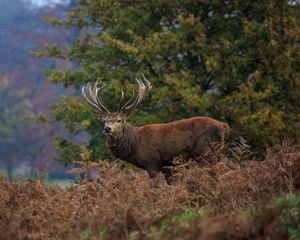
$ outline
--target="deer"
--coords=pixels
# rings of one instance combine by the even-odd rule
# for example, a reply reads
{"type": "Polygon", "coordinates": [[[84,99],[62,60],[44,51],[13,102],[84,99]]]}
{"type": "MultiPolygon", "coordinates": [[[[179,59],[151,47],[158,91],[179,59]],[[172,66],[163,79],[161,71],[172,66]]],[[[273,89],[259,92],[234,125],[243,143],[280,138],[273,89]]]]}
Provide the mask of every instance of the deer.
{"type": "Polygon", "coordinates": [[[104,127],[103,132],[107,136],[106,145],[112,154],[117,158],[130,163],[138,167],[147,171],[151,179],[155,179],[159,172],[162,172],[168,184],[172,184],[172,173],[168,167],[173,166],[172,159],[183,154],[190,156],[197,154],[204,154],[208,152],[212,142],[213,143],[222,145],[227,137],[230,129],[228,124],[205,116],[199,116],[162,124],[150,124],[142,126],[132,126],[128,121],[130,114],[146,97],[152,88],[150,81],[143,75],[143,79],[136,79],[139,89],[136,95],[133,90],[133,96],[123,105],[124,95],[124,90],[121,94],[121,99],[118,106],[118,110],[114,112],[109,111],[101,99],[106,84],[98,88],[98,79],[93,85],[90,81],[82,87],[82,94],[87,103],[94,109],[98,119],[104,122],[104,127]]]}

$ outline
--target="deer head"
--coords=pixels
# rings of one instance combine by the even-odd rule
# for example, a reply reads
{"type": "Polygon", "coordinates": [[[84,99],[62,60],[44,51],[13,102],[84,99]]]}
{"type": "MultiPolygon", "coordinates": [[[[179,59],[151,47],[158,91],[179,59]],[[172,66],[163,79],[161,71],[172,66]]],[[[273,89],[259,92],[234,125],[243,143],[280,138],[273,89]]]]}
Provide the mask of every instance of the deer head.
{"type": "Polygon", "coordinates": [[[131,112],[135,107],[139,105],[148,94],[152,87],[150,82],[146,79],[143,74],[143,79],[136,79],[139,87],[138,95],[133,92],[133,95],[130,100],[123,104],[124,97],[124,93],[122,90],[121,99],[118,108],[117,112],[110,112],[107,107],[106,108],[101,99],[101,96],[106,85],[101,87],[97,87],[98,83],[98,79],[95,84],[88,83],[82,87],[82,94],[88,104],[96,110],[96,113],[104,123],[104,133],[108,135],[115,135],[119,133],[122,129],[123,125],[128,118],[131,112]]]}

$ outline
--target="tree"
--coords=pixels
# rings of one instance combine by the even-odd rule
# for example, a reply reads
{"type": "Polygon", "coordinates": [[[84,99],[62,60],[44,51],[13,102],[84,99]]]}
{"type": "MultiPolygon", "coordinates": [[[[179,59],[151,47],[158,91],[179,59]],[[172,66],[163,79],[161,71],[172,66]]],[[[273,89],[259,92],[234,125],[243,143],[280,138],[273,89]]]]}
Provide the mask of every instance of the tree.
{"type": "MultiPolygon", "coordinates": [[[[5,76],[0,76],[0,113],[1,111],[0,120],[0,150],[1,154],[0,161],[6,163],[10,179],[12,177],[12,173],[13,165],[18,156],[20,149],[19,145],[23,145],[26,140],[22,141],[21,130],[27,126],[22,116],[30,111],[31,105],[30,101],[25,97],[25,91],[21,89],[15,89],[12,85],[10,80],[5,76]]],[[[28,142],[28,135],[27,140],[28,142]]]]}
{"type": "MultiPolygon", "coordinates": [[[[47,116],[49,103],[58,102],[64,88],[58,85],[49,84],[45,78],[44,71],[45,66],[50,67],[52,66],[61,67],[62,61],[38,59],[27,54],[29,50],[41,48],[42,43],[55,41],[64,43],[66,38],[71,39],[73,32],[53,27],[44,21],[44,15],[49,14],[57,16],[65,16],[67,13],[68,6],[57,5],[57,6],[41,8],[32,8],[33,5],[27,1],[19,0],[12,1],[8,0],[0,0],[0,27],[4,37],[0,37],[0,75],[5,76],[8,82],[4,92],[4,83],[0,79],[0,97],[2,106],[15,106],[24,99],[31,102],[31,106],[30,110],[20,107],[20,114],[11,114],[9,118],[15,118],[18,122],[17,127],[10,128],[2,122],[0,128],[6,131],[11,131],[10,137],[0,134],[0,154],[1,152],[0,163],[1,167],[10,166],[3,161],[13,162],[10,160],[14,157],[14,164],[9,167],[14,167],[15,172],[28,171],[36,168],[53,159],[57,153],[53,148],[53,136],[62,133],[63,124],[46,122],[43,124],[37,124],[34,118],[43,111],[47,116]],[[28,111],[33,116],[23,119],[22,112],[28,111]],[[15,96],[17,92],[22,92],[22,96],[15,96]],[[10,103],[5,96],[11,96],[10,103]]],[[[65,173],[64,168],[52,161],[49,167],[51,170],[51,175],[56,174],[61,176],[65,173]]],[[[5,116],[1,107],[0,119],[5,116]]],[[[7,123],[12,125],[12,121],[7,123]]]]}
{"type": "MultiPolygon", "coordinates": [[[[197,115],[207,115],[230,123],[234,134],[242,135],[249,141],[254,150],[261,151],[267,146],[280,142],[283,137],[299,137],[299,131],[295,125],[300,116],[300,90],[299,71],[295,71],[299,56],[299,1],[215,1],[165,0],[159,1],[81,0],[75,8],[70,11],[67,20],[48,18],[53,25],[78,29],[81,33],[66,50],[54,44],[50,45],[44,51],[36,52],[37,56],[67,59],[79,65],[76,69],[63,70],[57,69],[47,71],[48,79],[54,83],[63,83],[65,87],[74,86],[78,88],[84,83],[100,78],[101,82],[109,84],[103,98],[112,109],[117,104],[122,87],[128,94],[135,86],[134,79],[144,73],[155,86],[147,102],[134,113],[132,120],[136,125],[154,122],[165,122],[197,115]]],[[[94,157],[99,157],[102,153],[101,145],[104,137],[101,133],[101,124],[95,119],[90,108],[77,96],[70,98],[63,97],[61,103],[55,106],[53,116],[58,121],[63,121],[68,131],[77,134],[85,129],[91,136],[88,147],[93,151],[94,157]]],[[[58,142],[63,154],[61,158],[68,162],[69,154],[74,155],[79,148],[79,144],[61,138],[58,142]]]]}

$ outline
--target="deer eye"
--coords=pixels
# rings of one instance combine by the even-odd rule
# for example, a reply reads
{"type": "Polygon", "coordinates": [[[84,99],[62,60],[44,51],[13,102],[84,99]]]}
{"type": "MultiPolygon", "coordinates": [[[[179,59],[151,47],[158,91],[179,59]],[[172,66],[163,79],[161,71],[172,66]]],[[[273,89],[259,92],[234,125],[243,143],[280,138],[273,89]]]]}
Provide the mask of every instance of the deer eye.
{"type": "Polygon", "coordinates": [[[121,122],[123,120],[117,120],[117,122],[121,122]]]}

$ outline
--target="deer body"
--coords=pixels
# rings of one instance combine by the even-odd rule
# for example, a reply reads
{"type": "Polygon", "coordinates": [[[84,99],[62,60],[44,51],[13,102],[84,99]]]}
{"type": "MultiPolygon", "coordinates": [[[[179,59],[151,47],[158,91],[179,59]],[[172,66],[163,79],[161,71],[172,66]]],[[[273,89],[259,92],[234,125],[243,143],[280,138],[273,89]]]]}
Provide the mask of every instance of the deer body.
{"type": "Polygon", "coordinates": [[[99,97],[104,86],[100,88],[97,87],[97,82],[92,86],[88,85],[82,89],[82,93],[88,104],[100,112],[106,114],[100,118],[105,123],[104,132],[107,136],[107,146],[115,157],[133,164],[143,169],[147,170],[151,178],[155,177],[159,171],[163,172],[169,184],[171,181],[171,172],[164,167],[172,165],[172,159],[176,156],[187,153],[189,155],[208,153],[211,144],[222,144],[224,140],[229,134],[229,126],[225,123],[213,119],[208,117],[195,117],[164,124],[152,124],[139,127],[132,126],[126,122],[130,112],[135,106],[139,105],[151,89],[151,84],[144,76],[144,81],[138,79],[139,88],[139,92],[137,96],[132,98],[126,103],[122,105],[124,93],[123,92],[118,111],[112,113],[104,106],[99,97]]]}
{"type": "MultiPolygon", "coordinates": [[[[186,153],[191,155],[204,153],[208,151],[211,143],[221,144],[229,133],[229,128],[227,124],[207,117],[195,117],[191,118],[164,124],[153,124],[140,127],[134,127],[126,123],[118,134],[113,136],[108,136],[107,145],[114,156],[123,160],[131,163],[143,169],[147,170],[151,177],[155,177],[158,172],[162,171],[162,168],[171,165],[172,159],[176,156],[186,153]]],[[[168,179],[170,173],[163,172],[168,179]]]]}

